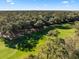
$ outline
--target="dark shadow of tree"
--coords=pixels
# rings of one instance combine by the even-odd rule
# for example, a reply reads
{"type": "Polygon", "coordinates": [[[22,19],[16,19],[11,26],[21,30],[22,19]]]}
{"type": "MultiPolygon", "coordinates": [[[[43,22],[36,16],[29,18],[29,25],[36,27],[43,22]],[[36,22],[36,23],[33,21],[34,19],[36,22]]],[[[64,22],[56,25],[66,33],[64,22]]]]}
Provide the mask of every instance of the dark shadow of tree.
{"type": "Polygon", "coordinates": [[[4,39],[5,45],[6,46],[10,48],[18,49],[24,51],[26,51],[31,50],[29,51],[33,50],[31,49],[35,47],[39,40],[42,36],[48,33],[48,31],[52,29],[54,27],[50,27],[50,26],[46,29],[42,29],[41,31],[37,32],[33,32],[33,33],[22,36],[18,37],[17,38],[12,40],[8,39],[4,39]]]}
{"type": "Polygon", "coordinates": [[[63,29],[70,29],[66,27],[68,26],[64,27],[63,28],[62,24],[59,25],[55,24],[57,25],[52,25],[48,26],[45,30],[44,28],[40,29],[42,31],[36,32],[22,36],[18,37],[17,38],[12,40],[8,39],[4,39],[5,45],[10,48],[18,49],[22,51],[29,51],[27,50],[31,51],[32,49],[32,48],[36,47],[36,45],[41,37],[44,35],[45,35],[49,32],[48,31],[52,30],[56,28],[63,29]]]}

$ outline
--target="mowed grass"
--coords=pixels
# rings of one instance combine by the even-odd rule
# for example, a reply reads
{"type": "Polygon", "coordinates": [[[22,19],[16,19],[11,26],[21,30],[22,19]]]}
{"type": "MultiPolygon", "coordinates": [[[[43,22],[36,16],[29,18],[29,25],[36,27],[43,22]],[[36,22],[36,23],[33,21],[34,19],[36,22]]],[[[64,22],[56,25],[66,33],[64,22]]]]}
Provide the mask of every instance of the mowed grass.
{"type": "Polygon", "coordinates": [[[25,52],[14,49],[6,47],[5,47],[4,43],[0,41],[0,59],[22,59],[28,54],[25,52]]]}
{"type": "Polygon", "coordinates": [[[73,37],[75,34],[76,29],[72,28],[73,29],[56,29],[59,31],[59,35],[57,35],[61,38],[73,37]]]}

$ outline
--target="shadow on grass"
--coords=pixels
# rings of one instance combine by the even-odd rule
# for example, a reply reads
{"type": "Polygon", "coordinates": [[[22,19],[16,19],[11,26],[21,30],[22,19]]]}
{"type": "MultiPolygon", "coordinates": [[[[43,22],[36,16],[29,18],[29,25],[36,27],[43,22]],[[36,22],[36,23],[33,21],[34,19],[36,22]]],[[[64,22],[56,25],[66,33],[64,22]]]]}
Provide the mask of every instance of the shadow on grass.
{"type": "Polygon", "coordinates": [[[48,32],[48,31],[52,30],[56,28],[63,29],[68,29],[70,28],[66,26],[62,26],[62,24],[58,25],[54,25],[48,26],[49,27],[45,29],[43,28],[42,27],[41,31],[32,33],[31,35],[25,35],[12,40],[6,39],[4,39],[5,45],[10,48],[18,49],[22,51],[29,51],[27,50],[31,51],[32,49],[32,48],[36,47],[36,43],[37,45],[39,40],[44,34],[45,36],[48,32]]]}
{"type": "Polygon", "coordinates": [[[27,50],[31,51],[32,49],[32,48],[36,47],[36,45],[41,37],[44,35],[45,35],[49,32],[48,31],[52,29],[52,27],[48,27],[47,29],[42,29],[41,31],[32,33],[33,34],[30,34],[18,37],[17,38],[12,40],[8,39],[4,39],[5,45],[10,48],[18,49],[22,51],[29,51],[27,50]]]}

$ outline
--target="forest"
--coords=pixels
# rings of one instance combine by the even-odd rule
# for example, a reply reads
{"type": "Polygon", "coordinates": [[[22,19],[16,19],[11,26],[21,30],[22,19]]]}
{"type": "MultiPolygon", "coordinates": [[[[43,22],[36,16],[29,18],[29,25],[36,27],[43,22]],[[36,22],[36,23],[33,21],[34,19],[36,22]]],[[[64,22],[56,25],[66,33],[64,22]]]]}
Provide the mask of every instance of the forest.
{"type": "Polygon", "coordinates": [[[0,55],[0,59],[79,59],[79,11],[0,11],[0,53],[1,53],[0,55]],[[6,57],[3,57],[4,56],[6,57]]]}

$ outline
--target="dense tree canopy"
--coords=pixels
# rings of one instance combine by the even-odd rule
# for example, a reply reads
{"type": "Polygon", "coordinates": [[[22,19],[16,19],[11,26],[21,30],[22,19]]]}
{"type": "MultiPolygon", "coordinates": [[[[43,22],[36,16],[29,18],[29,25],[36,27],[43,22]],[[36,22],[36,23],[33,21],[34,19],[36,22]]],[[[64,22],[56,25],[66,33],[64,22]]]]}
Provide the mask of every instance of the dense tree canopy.
{"type": "Polygon", "coordinates": [[[12,38],[16,36],[17,34],[17,36],[27,34],[31,34],[32,32],[36,32],[41,30],[45,28],[47,27],[45,26],[49,26],[55,24],[61,23],[65,23],[69,22],[78,21],[79,19],[79,12],[77,12],[73,11],[75,12],[67,11],[69,12],[62,11],[64,12],[58,11],[30,11],[24,12],[26,11],[19,12],[21,11],[15,12],[17,11],[9,12],[5,12],[7,11],[3,12],[0,12],[0,32],[3,34],[10,36],[12,38]]]}

